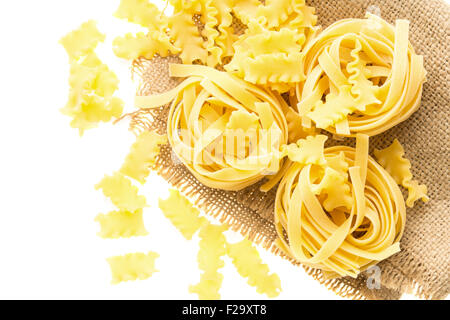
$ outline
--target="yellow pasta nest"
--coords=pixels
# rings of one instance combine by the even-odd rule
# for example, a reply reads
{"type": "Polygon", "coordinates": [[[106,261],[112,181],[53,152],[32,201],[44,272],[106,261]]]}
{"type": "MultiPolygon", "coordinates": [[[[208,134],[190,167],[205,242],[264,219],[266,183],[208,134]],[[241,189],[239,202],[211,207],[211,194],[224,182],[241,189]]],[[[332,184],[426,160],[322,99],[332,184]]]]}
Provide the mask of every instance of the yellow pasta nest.
{"type": "Polygon", "coordinates": [[[280,96],[261,89],[240,79],[206,66],[173,64],[170,67],[170,75],[176,77],[189,77],[176,88],[162,95],[136,97],[136,105],[140,107],[151,108],[160,106],[171,102],[167,123],[167,136],[174,152],[198,180],[209,187],[230,190],[239,190],[252,184],[271,174],[277,173],[282,163],[281,146],[287,143],[288,130],[283,108],[284,101],[280,96]]]}
{"type": "Polygon", "coordinates": [[[355,277],[362,271],[401,250],[399,244],[405,225],[405,205],[401,191],[392,177],[368,155],[368,135],[358,135],[356,149],[344,146],[338,146],[325,149],[316,147],[310,151],[316,156],[307,157],[308,161],[294,162],[283,178],[277,191],[275,207],[275,223],[279,238],[277,242],[280,248],[291,257],[306,265],[321,269],[330,276],[350,276],[355,277]]]}
{"type": "Polygon", "coordinates": [[[426,74],[423,64],[423,57],[416,54],[408,41],[409,21],[397,19],[395,27],[376,16],[369,14],[366,19],[347,19],[336,22],[322,32],[305,47],[303,63],[306,80],[297,86],[297,95],[299,99],[298,110],[305,126],[311,126],[311,121],[319,128],[345,136],[355,136],[358,132],[372,136],[385,131],[408,118],[420,105],[422,89],[426,74]]]}

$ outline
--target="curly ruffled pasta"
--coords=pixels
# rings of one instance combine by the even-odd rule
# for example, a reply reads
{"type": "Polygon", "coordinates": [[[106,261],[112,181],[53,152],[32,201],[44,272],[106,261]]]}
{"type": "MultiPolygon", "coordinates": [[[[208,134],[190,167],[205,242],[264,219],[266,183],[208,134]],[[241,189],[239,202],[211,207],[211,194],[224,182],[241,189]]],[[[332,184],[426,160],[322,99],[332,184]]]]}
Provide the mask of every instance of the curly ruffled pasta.
{"type": "Polygon", "coordinates": [[[238,243],[227,245],[227,253],[232,260],[239,274],[243,277],[248,279],[248,285],[256,287],[258,293],[262,294],[266,294],[269,298],[273,298],[279,295],[281,290],[281,283],[279,277],[275,273],[269,274],[269,269],[267,265],[262,263],[262,261],[256,248],[253,246],[251,241],[246,239],[238,243]]]}
{"type": "Polygon", "coordinates": [[[99,222],[101,229],[98,235],[103,238],[115,239],[118,238],[126,238],[138,236],[143,236],[148,235],[148,233],[144,226],[142,210],[138,210],[134,212],[124,211],[113,211],[106,214],[100,214],[96,217],[95,221],[99,222]]]}
{"type": "Polygon", "coordinates": [[[71,65],[69,81],[70,89],[68,102],[61,111],[65,115],[72,117],[71,126],[78,129],[81,136],[84,131],[91,128],[96,127],[99,122],[107,122],[120,116],[123,110],[123,101],[117,97],[113,97],[114,92],[118,89],[118,78],[96,55],[94,51],[98,43],[104,40],[104,35],[99,32],[94,21],[90,21],[81,25],[77,30],[73,31],[61,39],[60,43],[64,46],[69,56],[71,65]]]}
{"type": "Polygon", "coordinates": [[[251,13],[247,18],[243,18],[248,28],[244,35],[240,36],[234,44],[235,53],[230,63],[225,66],[226,70],[235,74],[252,83],[263,85],[280,92],[286,92],[294,88],[295,84],[306,79],[303,73],[302,50],[306,40],[310,38],[315,31],[314,27],[316,20],[312,10],[305,5],[304,1],[286,0],[278,0],[274,1],[266,1],[265,5],[260,3],[256,8],[252,1],[247,3],[243,15],[251,13]]]}
{"type": "Polygon", "coordinates": [[[357,135],[357,144],[356,149],[344,146],[338,146],[325,149],[319,147],[309,151],[315,156],[307,157],[313,161],[305,162],[294,162],[283,178],[277,191],[275,206],[275,223],[279,238],[276,243],[288,255],[306,265],[321,269],[329,276],[350,276],[355,277],[362,271],[382,260],[387,258],[400,250],[399,242],[404,230],[406,214],[405,204],[400,190],[393,178],[368,155],[368,135],[357,135]]]}
{"type": "Polygon", "coordinates": [[[143,57],[147,59],[152,59],[157,54],[162,57],[166,57],[170,54],[178,53],[179,49],[174,46],[167,37],[161,36],[161,32],[151,32],[147,34],[141,32],[134,35],[129,33],[122,37],[117,37],[113,42],[113,51],[117,57],[129,60],[134,60],[140,57],[143,57]]]}
{"type": "Polygon", "coordinates": [[[69,33],[60,40],[60,44],[62,44],[70,58],[71,59],[76,60],[93,52],[99,43],[105,41],[105,35],[100,32],[97,28],[97,23],[92,20],[84,23],[77,29],[69,33]]]}
{"type": "Polygon", "coordinates": [[[106,197],[110,198],[113,204],[119,208],[119,209],[134,212],[147,206],[145,197],[141,195],[138,195],[138,188],[132,185],[131,181],[124,176],[120,173],[115,173],[111,176],[105,175],[105,177],[95,186],[96,190],[101,189],[106,197]]]}
{"type": "Polygon", "coordinates": [[[264,85],[279,83],[295,83],[304,80],[302,69],[302,56],[300,52],[305,38],[303,34],[298,34],[297,31],[286,28],[279,31],[271,31],[266,29],[256,22],[249,23],[248,31],[234,43],[235,53],[230,63],[225,66],[226,70],[239,76],[250,82],[257,84],[264,85]]]}
{"type": "Polygon", "coordinates": [[[143,131],[137,138],[125,160],[125,161],[120,170],[121,173],[138,181],[144,183],[150,171],[150,167],[154,166],[157,155],[160,153],[160,146],[167,143],[167,137],[164,135],[160,135],[153,131],[143,131]]]}
{"type": "Polygon", "coordinates": [[[260,180],[270,173],[276,173],[283,162],[281,158],[281,145],[286,144],[288,137],[288,130],[283,108],[285,108],[281,97],[263,90],[230,75],[205,66],[172,64],[169,69],[173,77],[189,77],[176,88],[162,95],[142,97],[136,97],[136,106],[148,108],[157,107],[172,102],[168,116],[167,127],[168,139],[175,153],[198,180],[209,187],[230,190],[239,190],[260,180]]]}
{"type": "Polygon", "coordinates": [[[180,57],[185,64],[190,64],[195,61],[199,61],[206,64],[208,53],[204,46],[204,41],[193,19],[193,14],[201,14],[201,4],[197,1],[186,1],[178,0],[171,3],[174,5],[174,14],[169,19],[169,31],[171,39],[173,39],[175,47],[180,48],[181,50],[180,57]]]}
{"type": "Polygon", "coordinates": [[[385,149],[381,150],[375,149],[374,154],[377,160],[395,180],[397,184],[401,185],[408,190],[408,197],[405,204],[409,207],[413,207],[415,202],[420,199],[424,202],[428,202],[429,198],[427,195],[427,187],[424,185],[420,185],[417,181],[412,179],[413,176],[410,170],[411,168],[411,164],[409,160],[404,157],[405,152],[399,141],[396,138],[391,145],[385,149]]]}
{"type": "Polygon", "coordinates": [[[183,196],[180,192],[171,188],[169,197],[165,200],[159,198],[159,207],[165,215],[187,240],[191,240],[194,234],[203,226],[208,223],[204,217],[199,217],[199,210],[194,207],[188,199],[183,196]]]}
{"type": "Polygon", "coordinates": [[[319,128],[345,136],[355,136],[358,132],[372,136],[385,131],[408,118],[420,106],[421,94],[426,72],[423,66],[423,56],[416,55],[408,39],[409,22],[405,20],[397,20],[395,27],[376,16],[368,14],[367,19],[347,19],[336,22],[321,33],[305,47],[303,63],[307,81],[297,84],[297,95],[299,99],[298,110],[301,116],[308,120],[303,123],[309,127],[312,121],[319,128]]]}
{"type": "Polygon", "coordinates": [[[158,253],[152,252],[148,252],[147,254],[141,253],[131,253],[121,256],[117,256],[108,258],[107,260],[110,266],[111,271],[112,275],[112,279],[111,283],[115,284],[126,281],[138,280],[143,280],[147,279],[153,275],[153,273],[158,272],[155,268],[155,262],[159,255],[158,253]]]}
{"type": "Polygon", "coordinates": [[[189,291],[198,295],[200,300],[217,300],[221,298],[219,292],[224,276],[217,271],[224,266],[224,262],[221,257],[225,255],[226,251],[226,240],[223,233],[227,228],[224,226],[206,224],[201,229],[199,233],[200,237],[198,257],[198,261],[199,269],[203,271],[201,277],[200,281],[198,284],[190,286],[189,291]]]}
{"type": "Polygon", "coordinates": [[[164,30],[168,24],[167,17],[161,13],[155,4],[151,3],[147,0],[121,0],[119,7],[115,13],[116,18],[124,19],[132,23],[138,24],[149,29],[151,31],[160,30],[164,30]]]}

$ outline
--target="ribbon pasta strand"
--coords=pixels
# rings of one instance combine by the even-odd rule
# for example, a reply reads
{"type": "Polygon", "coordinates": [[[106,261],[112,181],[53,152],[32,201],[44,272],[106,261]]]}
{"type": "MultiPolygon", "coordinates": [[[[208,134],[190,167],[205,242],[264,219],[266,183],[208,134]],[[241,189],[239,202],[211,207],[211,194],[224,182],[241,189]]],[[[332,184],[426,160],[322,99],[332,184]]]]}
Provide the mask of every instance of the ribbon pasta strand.
{"type": "Polygon", "coordinates": [[[373,159],[367,153],[368,137],[364,135],[357,135],[357,144],[356,149],[344,146],[338,146],[325,149],[316,147],[309,152],[322,156],[312,156],[307,159],[325,159],[326,165],[319,160],[294,162],[282,180],[277,191],[275,206],[275,223],[279,237],[277,241],[279,247],[288,255],[306,265],[321,269],[331,277],[344,276],[355,277],[361,272],[380,261],[400,251],[399,243],[404,230],[406,214],[405,204],[401,193],[394,179],[373,159]]]}

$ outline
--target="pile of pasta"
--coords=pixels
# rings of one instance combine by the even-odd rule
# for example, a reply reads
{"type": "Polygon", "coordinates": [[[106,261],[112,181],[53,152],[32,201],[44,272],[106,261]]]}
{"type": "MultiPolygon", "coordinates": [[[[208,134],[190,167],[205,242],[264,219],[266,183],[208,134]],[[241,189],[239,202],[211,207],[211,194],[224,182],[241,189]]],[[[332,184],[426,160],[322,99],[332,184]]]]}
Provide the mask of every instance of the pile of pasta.
{"type": "MultiPolygon", "coordinates": [[[[426,75],[422,56],[416,54],[409,40],[409,21],[397,20],[394,26],[370,13],[363,19],[347,19],[336,22],[323,30],[318,25],[314,10],[302,0],[169,0],[174,14],[167,16],[148,0],[122,0],[115,16],[147,28],[147,32],[125,35],[114,40],[113,49],[118,58],[130,59],[178,56],[181,63],[169,65],[170,76],[180,79],[180,84],[170,91],[157,95],[136,97],[135,106],[142,109],[168,107],[167,137],[148,132],[139,137],[123,167],[111,176],[106,176],[98,186],[120,210],[97,217],[102,227],[101,236],[115,237],[147,234],[142,224],[142,209],[147,205],[128,178],[143,184],[158,155],[160,146],[168,142],[176,155],[195,177],[207,187],[238,191],[265,179],[262,192],[277,187],[274,214],[275,225],[278,233],[277,246],[292,259],[321,270],[329,277],[357,276],[366,269],[398,252],[406,220],[406,208],[400,185],[408,190],[407,206],[412,207],[417,200],[428,201],[427,188],[412,177],[411,164],[404,156],[404,149],[397,140],[388,148],[374,152],[377,161],[369,155],[369,137],[382,133],[410,117],[419,108],[426,75]],[[356,147],[340,146],[327,147],[326,131],[334,137],[356,137],[356,147]]],[[[232,245],[226,244],[222,227],[209,224],[178,194],[172,192],[168,201],[160,201],[160,209],[188,240],[198,231],[200,236],[199,267],[202,271],[200,283],[189,288],[201,298],[218,298],[223,276],[218,271],[223,265],[222,256],[228,254],[242,275],[261,292],[273,297],[279,293],[279,278],[270,275],[248,242],[232,245]]],[[[112,96],[116,86],[113,76],[101,77],[110,71],[93,58],[93,49],[103,38],[93,24],[87,24],[62,40],[72,62],[71,99],[65,110],[74,117],[75,125],[81,130],[118,116],[121,110],[112,96]],[[106,102],[90,103],[99,97],[104,97],[106,102]]],[[[115,280],[144,277],[153,274],[156,254],[117,257],[111,260],[115,280]],[[134,270],[131,276],[118,273],[132,259],[148,262],[147,267],[134,270]]]]}

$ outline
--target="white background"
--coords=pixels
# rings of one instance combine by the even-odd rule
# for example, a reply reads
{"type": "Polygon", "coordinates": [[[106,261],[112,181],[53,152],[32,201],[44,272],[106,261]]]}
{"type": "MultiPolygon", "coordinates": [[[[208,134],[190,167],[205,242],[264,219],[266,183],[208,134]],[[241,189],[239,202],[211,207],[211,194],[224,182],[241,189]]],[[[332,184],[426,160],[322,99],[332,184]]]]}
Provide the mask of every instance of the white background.
{"type": "MultiPolygon", "coordinates": [[[[150,236],[131,239],[104,240],[96,236],[99,227],[93,220],[98,213],[107,213],[113,206],[94,186],[103,176],[119,168],[134,139],[125,123],[114,126],[109,124],[87,131],[82,139],[69,125],[70,119],[60,114],[59,109],[65,105],[68,92],[68,57],[57,41],[65,34],[89,19],[98,20],[100,30],[107,34],[107,41],[99,46],[97,53],[118,75],[122,82],[119,96],[127,102],[127,108],[132,109],[134,86],[130,79],[129,64],[114,57],[111,48],[111,40],[116,36],[140,28],[111,17],[120,1],[104,0],[54,0],[30,1],[0,1],[0,70],[1,74],[0,157],[0,298],[53,298],[196,299],[196,295],[188,294],[188,286],[199,281],[199,271],[196,263],[197,239],[187,242],[161,213],[157,206],[158,196],[166,197],[168,186],[160,177],[152,176],[143,191],[152,207],[145,209],[144,219],[150,236]],[[147,280],[110,285],[111,276],[106,257],[133,252],[145,252],[150,250],[158,252],[161,256],[157,261],[157,267],[160,271],[147,280]]],[[[305,274],[303,270],[260,249],[263,260],[281,277],[283,291],[279,299],[339,299],[336,295],[305,274]]],[[[221,295],[223,299],[264,299],[237,274],[227,258],[221,295]]],[[[238,240],[238,235],[231,235],[231,239],[238,240]]]]}

